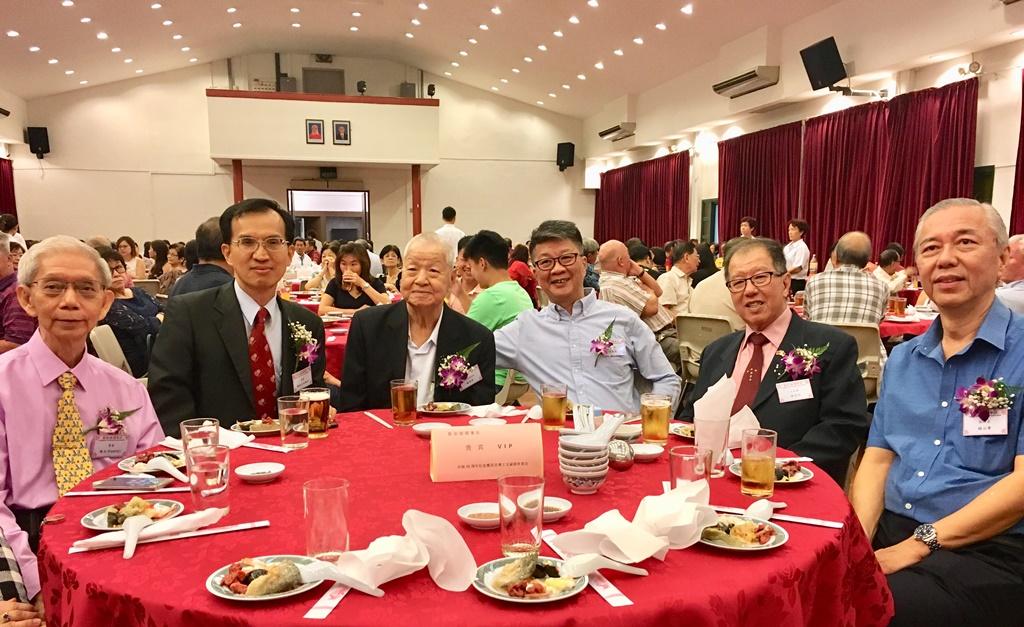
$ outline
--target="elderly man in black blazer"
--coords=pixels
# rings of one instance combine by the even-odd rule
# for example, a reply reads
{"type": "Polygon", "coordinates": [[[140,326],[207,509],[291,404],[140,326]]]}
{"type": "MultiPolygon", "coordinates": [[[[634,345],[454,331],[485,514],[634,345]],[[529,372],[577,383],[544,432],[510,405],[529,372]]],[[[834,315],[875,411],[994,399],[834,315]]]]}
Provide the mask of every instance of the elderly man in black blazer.
{"type": "Polygon", "coordinates": [[[450,290],[454,260],[450,247],[434,233],[416,235],[406,246],[400,290],[403,296],[402,302],[362,310],[355,314],[349,334],[341,386],[340,410],[344,411],[391,407],[390,381],[396,379],[412,379],[417,381],[417,406],[432,401],[460,401],[475,405],[494,403],[495,344],[492,333],[484,326],[450,309],[443,301],[450,290]],[[445,357],[462,353],[472,347],[467,359],[471,374],[460,386],[446,387],[438,375],[439,365],[445,357]]]}
{"type": "Polygon", "coordinates": [[[778,445],[810,458],[841,485],[845,480],[850,456],[865,442],[868,424],[865,391],[857,366],[857,347],[852,337],[834,327],[804,320],[790,312],[786,302],[790,281],[781,244],[769,238],[736,239],[728,244],[724,266],[726,279],[736,310],[746,323],[746,329],[721,338],[709,345],[702,354],[700,373],[683,414],[688,420],[693,418],[693,403],[724,375],[729,375],[738,387],[732,413],[747,405],[757,417],[762,427],[778,431],[778,445]],[[786,371],[781,354],[799,348],[824,349],[818,358],[820,371],[793,381],[786,371]]]}
{"type": "Polygon", "coordinates": [[[220,217],[224,257],[234,271],[235,280],[220,287],[192,293],[169,300],[164,321],[152,353],[148,383],[150,395],[165,433],[178,436],[180,421],[198,417],[217,417],[224,428],[238,421],[276,415],[276,398],[309,386],[322,386],[325,365],[323,324],[319,317],[302,307],[277,297],[278,285],[290,261],[289,245],[295,230],[291,216],[270,199],[247,199],[228,208],[220,217]],[[315,354],[303,350],[297,332],[306,332],[319,348],[315,354]]]}

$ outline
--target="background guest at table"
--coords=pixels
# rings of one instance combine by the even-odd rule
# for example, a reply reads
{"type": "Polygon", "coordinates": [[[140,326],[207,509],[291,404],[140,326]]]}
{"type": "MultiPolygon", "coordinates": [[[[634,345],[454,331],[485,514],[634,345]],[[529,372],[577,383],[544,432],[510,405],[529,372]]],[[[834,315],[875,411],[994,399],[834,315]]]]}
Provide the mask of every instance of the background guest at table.
{"type": "Polygon", "coordinates": [[[28,596],[15,554],[3,534],[0,532],[0,598],[4,599],[0,604],[0,616],[2,623],[11,627],[37,627],[43,625],[42,595],[37,595],[37,606],[32,605],[28,596]]]}
{"type": "Polygon", "coordinates": [[[28,248],[26,241],[20,231],[19,221],[16,215],[8,213],[0,214],[0,232],[8,235],[12,242],[16,242],[21,245],[24,249],[28,248]]]}
{"type": "Polygon", "coordinates": [[[156,304],[151,297],[139,288],[125,288],[124,281],[126,273],[121,257],[117,253],[105,248],[100,255],[108,266],[112,275],[110,289],[116,297],[100,323],[111,328],[135,377],[144,377],[148,370],[148,349],[150,336],[156,336],[161,326],[163,315],[155,308],[156,304]],[[136,301],[143,304],[141,308],[148,314],[139,313],[138,309],[129,306],[127,302],[136,301]]]}
{"type": "Polygon", "coordinates": [[[317,231],[313,230],[309,230],[307,233],[307,242],[313,246],[314,248],[322,253],[325,247],[325,243],[320,240],[317,231]]]}
{"type": "MultiPolygon", "coordinates": [[[[288,244],[294,236],[294,219],[273,200],[253,198],[228,207],[220,217],[224,257],[235,272],[234,282],[169,300],[167,314],[152,353],[149,376],[149,391],[167,433],[178,436],[180,421],[197,416],[217,417],[225,429],[237,421],[276,415],[276,397],[294,393],[293,375],[311,365],[300,355],[291,325],[295,322],[311,334],[320,348],[326,344],[321,318],[301,306],[278,298],[276,290],[289,264],[288,244]],[[252,367],[251,363],[265,364],[269,367],[252,367]]],[[[312,386],[324,386],[325,351],[319,349],[311,366],[312,386]]]]}
{"type": "Polygon", "coordinates": [[[353,241],[340,247],[335,264],[335,278],[331,279],[322,293],[318,314],[323,315],[331,313],[352,314],[361,309],[391,302],[384,284],[370,274],[368,257],[365,248],[353,241]]]}
{"type": "Polygon", "coordinates": [[[806,319],[827,323],[853,323],[877,325],[885,315],[889,293],[886,285],[862,270],[871,256],[871,241],[868,235],[862,232],[851,232],[842,236],[835,247],[836,266],[834,270],[817,274],[809,279],[805,292],[804,310],[806,319]]]}
{"type": "Polygon", "coordinates": [[[892,625],[1021,625],[1019,600],[1024,593],[1024,416],[1019,392],[1006,401],[1008,416],[988,415],[984,421],[965,414],[959,392],[979,381],[1002,379],[1010,394],[1024,386],[1024,319],[995,298],[995,281],[1007,261],[1007,232],[997,211],[972,199],[952,199],[938,203],[923,214],[917,226],[914,248],[924,287],[939,311],[939,319],[926,333],[896,347],[890,356],[863,459],[855,477],[851,500],[866,533],[874,539],[875,555],[888,579],[896,611],[892,625]]]}
{"type": "Polygon", "coordinates": [[[380,256],[383,269],[382,274],[377,278],[382,282],[389,293],[395,293],[399,291],[401,280],[402,259],[400,249],[394,245],[389,244],[383,247],[380,256]]]}
{"type": "Polygon", "coordinates": [[[69,236],[52,236],[28,250],[19,269],[18,299],[27,312],[38,319],[38,330],[27,343],[0,356],[0,442],[0,527],[16,554],[29,598],[34,598],[41,589],[35,555],[42,520],[56,499],[95,472],[158,442],[164,436],[145,388],[128,374],[86,353],[86,337],[111,305],[114,295],[108,290],[111,280],[108,266],[92,248],[69,236]],[[120,431],[101,447],[97,427],[103,419],[104,428],[120,431]],[[118,426],[108,410],[129,413],[118,426]]]}
{"type": "MultiPolygon", "coordinates": [[[[728,319],[732,329],[738,331],[745,328],[745,323],[736,310],[731,293],[726,285],[725,272],[718,271],[702,281],[693,290],[688,305],[689,313],[724,317],[728,319]]],[[[721,245],[722,250],[727,247],[728,243],[721,245]]],[[[732,241],[742,241],[739,237],[732,241]]]]}
{"type": "Polygon", "coordinates": [[[158,277],[158,294],[168,295],[175,282],[186,272],[185,261],[185,245],[181,243],[175,243],[170,246],[168,250],[168,260],[165,266],[165,272],[158,277]]]}
{"type": "Polygon", "coordinates": [[[740,237],[745,238],[752,238],[757,236],[758,227],[759,225],[757,220],[754,217],[746,216],[741,218],[739,226],[740,233],[740,237]]]}
{"type": "Polygon", "coordinates": [[[494,337],[487,328],[445,306],[444,299],[450,290],[454,258],[446,242],[434,233],[415,235],[406,246],[401,289],[403,300],[397,303],[360,311],[353,318],[348,340],[341,384],[340,407],[342,411],[391,407],[390,381],[403,378],[417,380],[417,406],[433,401],[455,401],[478,405],[494,403],[494,337]],[[441,360],[475,346],[466,358],[473,373],[479,372],[479,379],[462,389],[443,387],[437,375],[441,360]]]}
{"type": "Polygon", "coordinates": [[[314,263],[320,265],[322,258],[322,254],[321,249],[311,237],[305,238],[307,255],[314,263]]]}
{"type": "Polygon", "coordinates": [[[914,269],[900,269],[900,254],[895,250],[890,248],[885,250],[880,254],[878,266],[873,270],[873,276],[884,283],[889,290],[890,294],[894,295],[905,288],[910,274],[914,269]]]}
{"type": "Polygon", "coordinates": [[[306,290],[323,290],[335,277],[335,273],[337,254],[340,249],[340,245],[336,242],[330,242],[323,250],[321,257],[320,272],[309,280],[304,286],[306,290]]]}
{"type": "MultiPolygon", "coordinates": [[[[498,233],[488,230],[481,230],[471,240],[464,249],[465,256],[475,279],[483,290],[474,300],[467,315],[492,331],[502,328],[517,318],[522,311],[535,308],[533,302],[522,286],[509,276],[508,263],[508,250],[504,241],[498,233]]],[[[505,385],[508,369],[496,369],[494,381],[497,393],[505,385]]]]}
{"type": "Polygon", "coordinates": [[[185,271],[188,272],[192,270],[199,262],[198,251],[198,247],[195,239],[192,239],[185,243],[184,252],[184,259],[185,271]]]}
{"type": "Polygon", "coordinates": [[[793,293],[805,290],[811,256],[810,252],[804,240],[808,233],[809,228],[807,222],[797,219],[789,221],[787,229],[788,233],[788,242],[784,248],[784,253],[788,272],[791,278],[791,289],[793,293]]]}
{"type": "Polygon", "coordinates": [[[375,253],[373,249],[373,242],[365,238],[355,239],[355,243],[361,245],[366,251],[369,262],[369,271],[371,276],[377,277],[383,274],[384,272],[380,256],[375,253]]]}
{"type": "Polygon", "coordinates": [[[997,297],[1008,307],[1018,313],[1024,314],[1024,235],[1015,235],[1009,238],[1009,249],[1007,261],[999,277],[1003,284],[996,291],[997,297]]]}
{"type": "Polygon", "coordinates": [[[137,279],[144,279],[149,278],[149,271],[145,261],[139,254],[138,244],[130,237],[125,235],[118,238],[116,243],[117,251],[121,256],[130,277],[137,279]]]}
{"type": "Polygon", "coordinates": [[[529,265],[529,250],[525,245],[519,244],[512,248],[509,257],[508,274],[511,279],[517,282],[530,298],[534,308],[538,307],[537,283],[534,272],[529,265]]]}
{"type": "Polygon", "coordinates": [[[0,233],[0,353],[5,353],[27,342],[36,329],[36,319],[28,314],[19,303],[16,290],[17,286],[17,269],[14,262],[14,256],[7,251],[10,246],[15,245],[10,236],[5,233],[0,233]]]}
{"type": "Polygon", "coordinates": [[[677,315],[688,312],[689,301],[692,291],[691,277],[696,270],[699,259],[694,246],[688,241],[677,245],[673,252],[674,263],[671,269],[661,275],[657,280],[662,292],[658,302],[670,313],[674,322],[677,315]]]}
{"type": "Polygon", "coordinates": [[[763,237],[728,242],[725,263],[725,277],[737,311],[746,324],[745,331],[734,333],[714,341],[703,351],[700,372],[689,402],[682,411],[685,418],[693,418],[693,402],[701,398],[710,386],[727,374],[736,383],[737,393],[731,410],[733,414],[748,405],[763,427],[777,431],[780,446],[810,457],[838,483],[843,486],[851,456],[864,441],[867,430],[867,407],[864,386],[856,364],[858,355],[856,343],[851,336],[828,325],[806,321],[792,314],[786,303],[791,281],[781,244],[763,237]],[[779,351],[788,352],[804,347],[825,350],[817,360],[821,371],[807,376],[800,374],[797,379],[809,380],[809,387],[787,403],[777,385],[792,378],[785,373],[779,351]]]}
{"type": "Polygon", "coordinates": [[[530,247],[538,282],[552,303],[539,311],[524,311],[516,320],[495,332],[498,367],[513,368],[523,374],[539,398],[543,383],[565,383],[572,402],[589,404],[599,408],[637,411],[641,403],[635,377],[642,378],[641,385],[651,385],[653,392],[667,395],[673,399],[673,412],[679,399],[680,380],[658,346],[653,333],[636,315],[621,305],[599,300],[593,291],[584,291],[583,281],[586,265],[583,255],[583,239],[575,223],[561,220],[549,220],[540,224],[531,234],[530,247]],[[599,355],[592,352],[592,342],[602,337],[609,330],[613,345],[612,354],[599,355]]]}
{"type": "Polygon", "coordinates": [[[599,290],[599,283],[600,275],[597,266],[597,259],[600,246],[598,242],[592,238],[584,238],[583,243],[583,254],[585,258],[586,266],[586,271],[584,279],[584,287],[595,290],[599,290]]]}
{"type": "Polygon", "coordinates": [[[474,298],[480,293],[481,289],[472,274],[463,254],[465,246],[471,240],[471,236],[465,236],[458,241],[456,249],[457,254],[455,259],[454,272],[454,279],[451,283],[450,292],[445,301],[452,310],[464,315],[469,309],[474,298]]]}
{"type": "Polygon", "coordinates": [[[698,259],[697,270],[690,275],[691,281],[691,288],[696,288],[700,282],[715,273],[720,271],[716,264],[716,258],[714,253],[711,249],[712,244],[704,243],[699,243],[696,248],[698,259]]]}
{"type": "Polygon", "coordinates": [[[19,265],[20,259],[23,255],[26,249],[21,246],[23,245],[14,239],[10,239],[9,245],[12,263],[15,271],[17,271],[19,265]]]}
{"type": "Polygon", "coordinates": [[[166,271],[170,250],[170,244],[162,240],[154,240],[151,244],[153,251],[153,265],[149,272],[148,279],[158,279],[166,271]]]}
{"type": "Polygon", "coordinates": [[[220,230],[218,217],[211,217],[200,224],[195,231],[196,253],[199,260],[197,265],[176,281],[170,292],[171,298],[219,286],[232,281],[232,268],[226,263],[221,249],[223,242],[220,230]]]}
{"type": "Polygon", "coordinates": [[[307,280],[318,273],[320,269],[318,265],[307,255],[306,240],[300,237],[297,237],[292,240],[293,252],[288,270],[294,274],[296,278],[303,280],[307,280]]]}
{"type": "Polygon", "coordinates": [[[635,243],[627,246],[629,259],[637,263],[647,273],[656,280],[665,270],[655,267],[652,260],[652,254],[651,249],[644,244],[640,243],[635,243]]]}
{"type": "Polygon", "coordinates": [[[466,233],[455,225],[457,213],[455,209],[450,206],[445,206],[441,213],[443,224],[435,231],[449,247],[452,251],[452,258],[456,257],[458,253],[459,243],[462,239],[466,237],[466,233]]]}

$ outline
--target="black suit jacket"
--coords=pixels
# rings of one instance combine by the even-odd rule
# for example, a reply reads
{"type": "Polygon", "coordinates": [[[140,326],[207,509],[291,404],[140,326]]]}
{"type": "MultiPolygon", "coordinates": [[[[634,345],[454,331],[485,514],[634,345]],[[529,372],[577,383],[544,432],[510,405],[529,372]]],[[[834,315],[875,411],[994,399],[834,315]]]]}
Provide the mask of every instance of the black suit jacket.
{"type": "MultiPolygon", "coordinates": [[[[163,325],[152,352],[148,385],[150,395],[165,434],[179,436],[179,421],[199,417],[216,417],[226,429],[237,421],[253,419],[254,402],[245,322],[234,289],[234,283],[230,282],[220,287],[187,294],[169,300],[163,325]]],[[[324,346],[325,336],[322,322],[318,316],[298,305],[277,299],[282,316],[282,374],[278,386],[280,395],[293,394],[291,374],[295,371],[296,356],[289,327],[290,322],[300,322],[317,338],[319,346],[324,346]]],[[[320,350],[317,361],[312,366],[313,386],[322,386],[325,363],[324,350],[320,350]]]]}
{"type": "MultiPolygon", "coordinates": [[[[843,486],[850,457],[866,440],[868,426],[866,398],[862,380],[857,365],[857,346],[852,337],[834,327],[804,320],[794,314],[781,346],[783,352],[805,346],[815,348],[828,344],[828,350],[820,357],[821,372],[810,378],[813,398],[780,404],[775,384],[791,379],[784,372],[780,357],[776,355],[764,376],[751,408],[763,428],[778,431],[778,445],[810,458],[843,486]]],[[[683,414],[683,418],[693,419],[693,403],[724,375],[731,375],[745,332],[740,331],[721,338],[710,344],[703,352],[699,376],[683,414]]]]}
{"type": "MultiPolygon", "coordinates": [[[[391,407],[390,380],[405,378],[406,365],[408,356],[408,313],[405,301],[393,304],[368,308],[354,314],[347,345],[341,387],[340,410],[347,411],[391,407]]],[[[482,376],[481,380],[463,391],[446,389],[435,385],[434,401],[458,401],[476,405],[493,404],[495,396],[494,378],[495,360],[495,346],[492,332],[482,325],[452,310],[445,305],[438,333],[436,354],[433,370],[435,378],[439,362],[445,357],[457,353],[475,343],[480,343],[468,357],[471,366],[478,365],[482,376]]]]}

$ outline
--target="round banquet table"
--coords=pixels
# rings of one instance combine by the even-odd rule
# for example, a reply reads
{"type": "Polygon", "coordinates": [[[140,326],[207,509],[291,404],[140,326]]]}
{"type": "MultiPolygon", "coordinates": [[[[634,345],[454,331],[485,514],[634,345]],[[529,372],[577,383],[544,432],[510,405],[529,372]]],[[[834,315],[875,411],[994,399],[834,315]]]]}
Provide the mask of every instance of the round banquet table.
{"type": "Polygon", "coordinates": [[[342,371],[347,343],[350,324],[350,320],[346,320],[338,324],[334,324],[325,326],[325,338],[326,370],[327,372],[340,379],[342,371]]]}
{"type": "MultiPolygon", "coordinates": [[[[48,625],[188,626],[309,625],[302,617],[331,585],[327,582],[299,596],[261,604],[225,601],[208,593],[203,583],[212,571],[246,556],[304,553],[302,482],[313,477],[331,475],[349,479],[351,547],[358,550],[382,535],[402,535],[401,514],[412,508],[449,519],[464,537],[478,564],[501,557],[498,531],[476,531],[460,523],[455,510],[464,503],[496,500],[495,481],[432,483],[428,475],[429,443],[406,428],[386,429],[361,413],[338,415],[340,426],[325,440],[311,441],[308,449],[285,454],[243,447],[230,452],[232,466],[258,461],[282,461],[288,468],[277,481],[263,486],[243,484],[232,472],[230,487],[231,512],[218,526],[269,519],[270,527],[139,545],[133,560],[123,561],[120,548],[68,554],[71,543],[93,534],[77,523],[85,513],[127,497],[101,496],[69,497],[58,500],[50,514],[65,514],[65,523],[44,526],[39,561],[48,625]]],[[[350,625],[435,625],[470,624],[499,626],[589,624],[618,625],[680,624],[703,625],[885,625],[892,615],[891,595],[868,541],[839,486],[812,464],[816,476],[808,483],[777,488],[775,499],[790,503],[786,513],[845,522],[842,530],[784,522],[791,539],[779,549],[753,553],[730,552],[703,545],[668,552],[664,563],[652,558],[640,564],[651,572],[644,578],[610,571],[607,576],[634,604],[614,609],[591,588],[571,598],[541,606],[514,605],[485,597],[472,588],[456,593],[437,588],[425,569],[383,585],[382,599],[350,591],[325,622],[350,625]]],[[[630,518],[644,495],[660,493],[668,472],[666,457],[611,474],[597,495],[571,495],[559,477],[555,432],[544,432],[546,494],[570,499],[574,506],[565,518],[548,526],[557,532],[575,530],[605,511],[617,508],[630,518]]],[[[752,500],[740,494],[738,478],[729,475],[711,481],[711,500],[716,505],[745,506],[752,500]]],[[[84,481],[78,489],[88,489],[90,481],[117,473],[113,466],[84,481]]],[[[189,493],[165,495],[180,500],[193,512],[189,493]]],[[[455,425],[466,424],[465,417],[449,419],[455,425]]],[[[390,421],[390,411],[376,412],[390,421]]],[[[685,442],[672,436],[671,446],[685,442]]],[[[541,553],[554,556],[545,544],[541,553]]]]}
{"type": "Polygon", "coordinates": [[[916,288],[906,288],[908,289],[899,290],[898,297],[906,299],[907,305],[916,306],[919,297],[922,289],[916,288]]]}
{"type": "Polygon", "coordinates": [[[913,322],[895,322],[883,319],[879,325],[879,333],[882,338],[891,337],[897,337],[907,335],[916,336],[924,334],[931,325],[932,320],[920,320],[913,322]]]}
{"type": "Polygon", "coordinates": [[[299,305],[304,307],[313,313],[317,314],[319,310],[319,300],[312,300],[304,298],[295,298],[292,302],[299,305]]]}

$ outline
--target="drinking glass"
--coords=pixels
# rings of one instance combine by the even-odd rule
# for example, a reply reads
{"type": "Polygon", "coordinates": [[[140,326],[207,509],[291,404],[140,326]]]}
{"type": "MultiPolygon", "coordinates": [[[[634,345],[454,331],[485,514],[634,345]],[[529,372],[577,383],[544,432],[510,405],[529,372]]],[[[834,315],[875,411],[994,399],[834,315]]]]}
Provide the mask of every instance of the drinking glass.
{"type": "Polygon", "coordinates": [[[671,397],[667,395],[649,393],[641,394],[641,412],[642,434],[644,442],[664,445],[668,441],[669,415],[671,411],[671,397]]]}
{"type": "Polygon", "coordinates": [[[310,439],[318,439],[327,438],[330,421],[330,390],[326,388],[307,388],[299,392],[300,399],[308,401],[308,431],[310,439]]]}
{"type": "Polygon", "coordinates": [[[308,556],[325,561],[336,562],[341,554],[349,550],[349,529],[348,525],[349,509],[348,493],[349,481],[342,478],[324,477],[304,482],[303,488],[306,552],[308,556]]]}
{"type": "MultiPolygon", "coordinates": [[[[182,450],[187,451],[190,447],[219,445],[219,421],[214,418],[195,418],[186,420],[180,422],[180,435],[182,443],[182,450]]],[[[189,459],[186,454],[186,474],[188,474],[190,467],[189,459]]]]}
{"type": "Polygon", "coordinates": [[[289,449],[305,449],[308,445],[309,413],[309,401],[297,395],[279,397],[277,401],[282,446],[289,449]]]}
{"type": "Polygon", "coordinates": [[[212,445],[210,446],[196,446],[186,449],[186,458],[189,468],[189,479],[193,503],[197,510],[209,508],[229,508],[228,492],[230,471],[229,454],[229,448],[224,445],[212,445]]]}
{"type": "Polygon", "coordinates": [[[544,478],[536,476],[508,475],[498,478],[498,493],[501,547],[505,557],[521,557],[539,552],[543,520],[544,478]]]}
{"type": "Polygon", "coordinates": [[[724,459],[726,447],[728,442],[730,419],[726,417],[719,419],[710,419],[695,414],[694,421],[695,443],[698,448],[712,450],[712,459],[711,478],[724,477],[724,459]]]}
{"type": "Polygon", "coordinates": [[[772,496],[774,488],[777,432],[767,429],[746,429],[742,433],[741,490],[743,494],[757,498],[768,498],[772,496]]]}
{"type": "Polygon", "coordinates": [[[401,426],[409,426],[415,423],[417,419],[417,379],[397,379],[390,382],[392,410],[395,424],[401,426]]]}
{"type": "Polygon", "coordinates": [[[701,449],[695,446],[677,446],[669,449],[670,488],[673,489],[682,483],[700,480],[709,480],[712,463],[712,451],[708,449],[701,449]]]}
{"type": "Polygon", "coordinates": [[[563,384],[542,384],[542,429],[557,431],[564,427],[565,423],[567,404],[567,386],[563,384]]]}
{"type": "Polygon", "coordinates": [[[893,311],[895,316],[901,317],[905,316],[906,312],[906,307],[907,299],[902,297],[892,298],[893,304],[893,311]]]}

